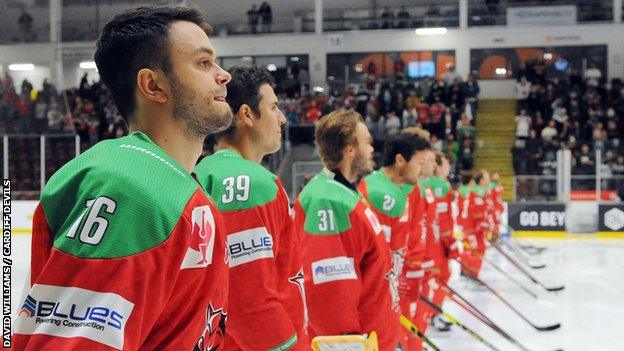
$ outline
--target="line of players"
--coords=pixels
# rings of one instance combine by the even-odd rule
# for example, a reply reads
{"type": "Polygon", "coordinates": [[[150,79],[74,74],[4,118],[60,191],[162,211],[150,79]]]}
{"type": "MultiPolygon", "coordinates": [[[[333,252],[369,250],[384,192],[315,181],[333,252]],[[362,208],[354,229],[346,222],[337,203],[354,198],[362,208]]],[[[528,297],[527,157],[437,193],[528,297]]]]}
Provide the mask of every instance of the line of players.
{"type": "MultiPolygon", "coordinates": [[[[443,155],[432,150],[428,141],[416,129],[406,130],[385,142],[382,168],[374,172],[372,138],[360,115],[350,110],[334,111],[321,119],[314,133],[324,168],[303,188],[292,211],[281,180],[261,165],[263,157],[281,148],[281,129],[286,121],[273,88],[273,80],[266,70],[255,67],[235,67],[226,74],[219,69],[221,87],[227,83],[227,102],[235,117],[230,127],[217,133],[218,151],[195,165],[193,181],[146,133],[136,132],[122,139],[101,143],[65,167],[48,185],[34,219],[31,288],[15,327],[15,349],[77,349],[310,350],[310,341],[314,336],[378,333],[380,350],[393,350],[401,343],[404,350],[422,350],[421,341],[405,333],[398,321],[401,313],[410,317],[424,334],[433,312],[417,301],[420,295],[428,296],[437,304],[443,304],[444,293],[435,282],[449,279],[448,258],[460,258],[478,274],[487,231],[497,227],[500,213],[500,186],[491,191],[487,171],[476,173],[473,184],[466,180],[458,195],[459,216],[453,216],[453,192],[447,180],[450,165],[443,155]],[[92,303],[108,303],[122,311],[111,315],[109,337],[67,325],[52,327],[31,318],[40,315],[78,319],[76,304],[92,303]],[[135,182],[110,189],[102,185],[114,172],[103,167],[108,159],[115,159],[115,176],[135,165],[145,168],[146,175],[135,182]],[[150,197],[149,206],[127,209],[137,189],[169,189],[175,181],[179,188],[150,197]],[[128,236],[142,231],[126,226],[144,224],[134,219],[147,213],[153,215],[144,236],[128,236]],[[85,167],[108,170],[104,177],[93,171],[82,178],[76,176],[85,167]],[[119,282],[102,281],[93,272],[125,278],[119,282]],[[58,301],[53,308],[30,308],[41,300],[58,301]],[[157,223],[158,215],[168,213],[175,204],[177,216],[157,223]],[[463,227],[464,252],[452,228],[463,227]],[[61,306],[73,306],[69,315],[56,310],[61,306]],[[197,184],[215,201],[217,212],[197,184]],[[160,180],[151,176],[155,173],[168,175],[160,180]],[[84,189],[75,196],[76,183],[84,189]],[[89,201],[100,193],[108,195],[89,201]]],[[[143,77],[138,112],[158,113],[162,94],[151,77],[143,77]]],[[[205,39],[205,34],[184,21],[171,26],[175,36],[187,29],[205,39]]],[[[175,123],[159,132],[175,131],[175,123]]],[[[189,160],[183,170],[193,169],[189,160]]],[[[141,74],[154,75],[148,69],[141,74]]],[[[102,319],[92,312],[96,322],[102,319]]]]}
{"type": "Polygon", "coordinates": [[[447,179],[450,169],[448,160],[439,152],[433,151],[424,132],[412,127],[385,142],[383,154],[383,168],[373,172],[372,137],[357,112],[341,110],[330,113],[316,127],[316,142],[325,168],[306,185],[296,200],[293,212],[289,212],[288,199],[280,179],[260,165],[263,156],[278,150],[281,144],[280,128],[286,122],[272,88],[272,79],[264,69],[232,68],[227,100],[235,114],[233,126],[217,135],[219,151],[200,162],[195,171],[198,181],[214,199],[225,220],[228,238],[230,287],[225,349],[258,350],[309,350],[310,341],[314,336],[378,333],[380,350],[393,350],[400,342],[405,350],[421,350],[422,342],[402,329],[398,321],[401,313],[409,317],[424,334],[435,312],[418,302],[421,294],[441,306],[446,294],[436,281],[447,282],[450,276],[448,259],[460,259],[478,275],[485,250],[485,234],[497,228],[502,210],[502,188],[483,170],[465,179],[457,192],[452,189],[447,179]],[[463,242],[453,233],[456,227],[462,228],[463,242]]]}

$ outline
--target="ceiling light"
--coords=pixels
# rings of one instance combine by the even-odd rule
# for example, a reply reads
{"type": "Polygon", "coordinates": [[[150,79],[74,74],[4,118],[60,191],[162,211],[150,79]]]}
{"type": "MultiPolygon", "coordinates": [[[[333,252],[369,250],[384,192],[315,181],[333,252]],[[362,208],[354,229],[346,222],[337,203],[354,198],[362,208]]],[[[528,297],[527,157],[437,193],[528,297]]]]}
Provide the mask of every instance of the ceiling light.
{"type": "Polygon", "coordinates": [[[443,35],[447,33],[447,28],[443,27],[434,27],[430,28],[419,28],[414,31],[418,35],[443,35]]]}
{"type": "Polygon", "coordinates": [[[35,66],[34,64],[28,63],[17,63],[15,64],[10,64],[8,67],[10,71],[30,71],[34,70],[35,66]]]}
{"type": "Polygon", "coordinates": [[[93,61],[82,61],[84,62],[80,62],[79,67],[83,69],[97,69],[96,63],[93,61]]]}

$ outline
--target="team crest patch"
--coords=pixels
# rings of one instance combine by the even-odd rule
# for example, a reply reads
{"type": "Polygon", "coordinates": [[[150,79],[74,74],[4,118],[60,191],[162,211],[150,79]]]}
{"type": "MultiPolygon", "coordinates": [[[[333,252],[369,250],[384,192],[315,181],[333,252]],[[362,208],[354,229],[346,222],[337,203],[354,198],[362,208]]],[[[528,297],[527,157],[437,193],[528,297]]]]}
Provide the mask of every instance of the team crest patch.
{"type": "Polygon", "coordinates": [[[190,235],[190,243],[183,261],[181,265],[181,269],[198,268],[206,267],[212,263],[213,252],[215,237],[215,220],[209,205],[194,208],[192,212],[192,229],[190,235]]]}
{"type": "Polygon", "coordinates": [[[215,351],[222,348],[225,335],[227,317],[227,313],[221,308],[215,308],[209,303],[206,313],[206,325],[197,343],[193,349],[193,351],[215,351]]]}

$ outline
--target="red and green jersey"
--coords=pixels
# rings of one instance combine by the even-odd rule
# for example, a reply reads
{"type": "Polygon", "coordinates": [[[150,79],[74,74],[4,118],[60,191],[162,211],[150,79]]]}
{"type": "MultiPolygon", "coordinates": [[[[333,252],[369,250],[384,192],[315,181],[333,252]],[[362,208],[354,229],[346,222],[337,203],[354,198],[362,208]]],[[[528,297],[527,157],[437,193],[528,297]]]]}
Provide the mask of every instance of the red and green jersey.
{"type": "Polygon", "coordinates": [[[379,336],[380,350],[391,350],[395,348],[403,333],[400,329],[397,312],[393,310],[389,283],[391,278],[390,253],[379,222],[373,211],[365,204],[360,196],[355,190],[336,180],[342,176],[325,169],[304,187],[295,204],[295,227],[303,236],[302,254],[308,306],[310,317],[309,331],[312,337],[319,335],[361,334],[376,331],[379,336]]]}
{"type": "Polygon", "coordinates": [[[358,190],[368,202],[378,218],[390,249],[392,260],[392,274],[391,287],[393,302],[393,308],[399,311],[398,279],[402,272],[405,255],[409,225],[409,202],[405,193],[401,186],[393,182],[386,176],[382,170],[378,170],[373,172],[364,178],[358,185],[358,190]]]}
{"type": "Polygon", "coordinates": [[[450,185],[446,179],[434,176],[430,177],[426,182],[430,187],[434,196],[437,215],[437,219],[441,236],[448,233],[452,234],[454,223],[452,213],[452,206],[453,196],[450,185]]]}
{"type": "Polygon", "coordinates": [[[486,216],[488,208],[487,201],[487,191],[478,185],[471,186],[467,201],[467,210],[465,219],[463,225],[464,229],[470,231],[474,231],[487,223],[487,218],[486,216]]]}
{"type": "Polygon", "coordinates": [[[201,161],[194,170],[198,181],[214,199],[225,220],[226,225],[230,272],[229,314],[225,350],[309,350],[310,346],[305,332],[307,315],[305,310],[303,274],[299,251],[300,241],[294,229],[290,212],[288,197],[279,178],[259,164],[248,160],[232,149],[223,149],[201,161]]]}
{"type": "Polygon", "coordinates": [[[466,221],[468,217],[468,211],[470,203],[470,199],[471,187],[463,184],[458,186],[457,191],[458,196],[457,203],[458,209],[457,222],[460,227],[465,227],[466,221]]]}
{"type": "Polygon", "coordinates": [[[50,180],[43,192],[33,220],[30,290],[15,322],[14,346],[16,350],[222,350],[227,315],[226,311],[228,288],[224,223],[215,206],[192,177],[180,165],[142,133],[136,132],[126,137],[99,143],[61,168],[50,180]]]}
{"type": "Polygon", "coordinates": [[[493,210],[499,214],[503,212],[504,208],[503,203],[503,195],[504,191],[503,187],[500,183],[496,182],[491,182],[490,185],[490,194],[492,198],[493,208],[493,210]]]}
{"type": "Polygon", "coordinates": [[[407,196],[407,200],[410,204],[409,227],[407,238],[407,245],[406,258],[404,272],[407,278],[421,278],[424,274],[422,264],[424,260],[424,254],[426,242],[425,214],[426,208],[426,203],[423,198],[423,194],[419,185],[404,184],[402,188],[407,196]]]}

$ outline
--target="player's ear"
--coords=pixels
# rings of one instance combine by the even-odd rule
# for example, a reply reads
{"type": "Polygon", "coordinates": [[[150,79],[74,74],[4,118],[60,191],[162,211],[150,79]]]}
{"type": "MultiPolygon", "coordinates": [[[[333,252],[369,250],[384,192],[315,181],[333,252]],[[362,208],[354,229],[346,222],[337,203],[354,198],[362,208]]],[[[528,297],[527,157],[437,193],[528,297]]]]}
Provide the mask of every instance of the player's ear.
{"type": "Polygon", "coordinates": [[[144,97],[146,99],[152,102],[161,103],[167,102],[170,92],[170,86],[162,71],[144,68],[138,71],[136,79],[137,83],[137,93],[144,97]]]}
{"type": "Polygon", "coordinates": [[[242,104],[237,114],[237,120],[244,125],[248,127],[253,127],[255,118],[255,115],[253,111],[250,106],[246,104],[242,104]]]}
{"type": "Polygon", "coordinates": [[[398,168],[402,168],[407,162],[407,161],[403,156],[402,154],[396,154],[395,157],[395,166],[398,168]]]}

